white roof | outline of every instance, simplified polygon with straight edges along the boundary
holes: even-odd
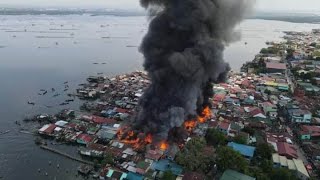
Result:
[[[275,153],[273,155],[272,153],[272,158],[274,163],[280,163],[279,156],[279,154]]]
[[[48,124],[44,125],[40,130],[39,128],[39,132],[44,132],[50,125],[51,124]]]
[[[293,161],[294,160],[287,160],[288,168],[288,169],[292,170],[296,170],[296,167]]]
[[[62,130],[62,128],[58,127],[57,126],[54,130],[54,131],[58,131],[58,132]]]
[[[284,156],[279,156],[279,158],[281,166],[283,166],[287,167],[288,166],[287,162],[287,158]]]
[[[61,120],[59,121],[58,121],[54,124],[61,127],[64,127],[67,123],[68,125],[68,122]]]
[[[296,167],[297,171],[298,171],[308,177],[310,177],[304,165],[302,160],[298,159],[293,159],[293,161]]]

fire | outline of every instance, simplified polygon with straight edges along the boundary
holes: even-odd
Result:
[[[147,134],[144,138],[140,136],[142,134],[137,134],[137,133],[129,129],[128,131],[128,127],[124,127],[126,128],[122,128],[118,131],[117,136],[119,141],[126,144],[131,145],[133,148],[138,149],[146,145],[147,144],[151,144],[152,142],[152,136],[151,134]]]
[[[185,121],[184,124],[185,129],[189,131],[191,131],[194,127],[195,129],[195,127],[197,123],[195,120],[188,120],[190,121]]]
[[[145,137],[145,140],[144,140],[146,144],[151,144],[152,142],[152,136],[153,135],[149,134]]]
[[[205,107],[203,111],[202,110],[201,115],[198,116],[196,120],[188,120],[184,122],[184,126],[186,130],[190,132],[196,127],[198,123],[204,123],[212,116],[211,111],[209,107]]]
[[[160,148],[163,152],[164,151],[168,149],[169,145],[165,142],[163,141],[162,143],[161,141]]]
[[[198,115],[198,121],[199,123],[203,123],[206,122],[210,117],[211,119],[212,114],[210,109],[207,105],[207,108],[206,106],[199,117]]]

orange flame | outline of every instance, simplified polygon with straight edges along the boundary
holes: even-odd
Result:
[[[151,144],[152,142],[152,136],[153,135],[149,134],[144,138],[141,138],[141,136],[138,136],[138,134],[131,130],[126,127],[124,127],[119,130],[117,134],[118,140],[123,143],[130,145],[134,148],[137,149],[142,147],[147,144]]]
[[[164,141],[162,142],[161,142],[160,146],[160,150],[164,151],[168,149],[169,145]]]
[[[205,123],[210,117],[211,119],[212,114],[210,109],[207,105],[207,108],[206,106],[199,117],[198,115],[198,122],[201,123]]]
[[[197,123],[195,120],[188,120],[190,121],[185,121],[184,124],[185,129],[189,131],[193,131],[191,130],[194,129]]]
[[[146,144],[151,144],[152,142],[152,136],[153,135],[149,134],[145,137],[145,140],[144,140]]]

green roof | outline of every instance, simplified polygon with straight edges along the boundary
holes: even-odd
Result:
[[[255,180],[255,178],[251,177],[246,175],[233,170],[226,170],[223,174],[221,178],[219,179],[222,180]]]
[[[150,165],[151,164],[144,161],[140,161],[137,165],[136,167],[142,169],[147,169]]]

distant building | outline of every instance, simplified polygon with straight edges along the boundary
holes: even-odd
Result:
[[[285,73],[286,69],[286,64],[284,63],[273,63],[269,62],[271,63],[266,63],[266,68],[268,73]]]
[[[297,149],[292,145],[286,142],[278,142],[276,143],[277,147],[277,150],[278,154],[286,157],[289,159],[298,158],[298,156]]]
[[[320,140],[320,126],[311,126],[303,125],[299,128],[301,129],[299,133],[301,141],[302,140]]]
[[[291,122],[296,123],[311,123],[312,118],[312,114],[309,110],[293,109],[288,109],[288,117]]]

